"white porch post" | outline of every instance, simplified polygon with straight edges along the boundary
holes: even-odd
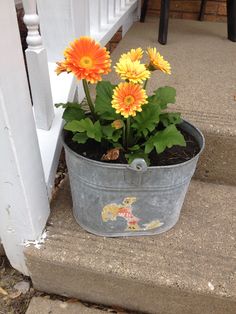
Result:
[[[24,247],[23,244],[25,240],[34,240],[40,237],[45,226],[49,213],[49,206],[44,176],[36,132],[23,57],[15,9],[14,0],[0,0],[0,49],[1,53],[0,64],[0,139],[1,146],[0,163],[0,237],[2,241],[7,255],[13,267],[26,274],[28,273],[25,263],[23,251]]]

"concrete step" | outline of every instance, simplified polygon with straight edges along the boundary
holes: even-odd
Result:
[[[39,250],[33,246],[26,248],[25,254],[27,263],[35,289],[47,292],[76,298],[87,301],[109,305],[117,305],[131,310],[157,314],[236,314],[236,216],[235,212],[236,196],[236,188],[232,186],[217,185],[198,181],[192,181],[178,224],[171,230],[163,234],[156,236],[129,238],[107,238],[95,236],[84,231],[74,220],[71,209],[72,206],[69,185],[66,179],[52,204],[52,214],[47,227],[48,232],[46,241]]]
[[[46,299],[42,297],[34,297],[31,301],[27,310],[26,314],[101,314],[105,312],[97,309],[87,307],[82,304],[83,303],[77,302],[71,303],[58,300]]]
[[[226,24],[193,21],[175,20],[170,20],[168,39],[168,44],[164,46],[157,43],[158,29],[158,20],[154,22],[136,23],[127,33],[112,54],[114,64],[121,54],[133,48],[141,47],[145,49],[149,46],[156,46],[159,51],[171,64],[173,73],[169,76],[157,70],[148,84],[148,93],[159,87],[168,85],[175,87],[177,91],[177,103],[171,108],[181,112],[183,117],[201,128],[206,138],[206,149],[200,161],[196,175],[200,180],[236,185],[236,97],[236,88],[235,51],[236,47],[234,43],[227,40]],[[108,76],[114,83],[119,81],[115,72]]]

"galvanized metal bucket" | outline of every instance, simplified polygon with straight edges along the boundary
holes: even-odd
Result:
[[[158,234],[166,231],[173,227],[178,221],[181,209],[191,178],[194,173],[198,159],[204,147],[204,137],[196,127],[185,121],[181,124],[181,128],[194,137],[200,146],[200,152],[193,158],[183,163],[167,166],[158,166],[148,167],[146,163],[143,159],[135,159],[130,165],[120,164],[113,164],[95,161],[79,155],[70,149],[64,141],[68,169],[73,203],[73,210],[75,218],[80,225],[86,230],[97,235],[110,237],[148,235]]]

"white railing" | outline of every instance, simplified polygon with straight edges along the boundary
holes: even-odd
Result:
[[[23,0],[23,4],[25,13],[24,18],[24,22],[28,30],[28,34],[26,39],[28,46],[25,52],[26,56],[32,97],[33,102],[36,126],[40,129],[49,130],[51,127],[54,117],[54,111],[51,91],[48,67],[47,60],[47,55],[46,50],[43,46],[41,37],[39,33],[39,18],[36,12],[36,0]]]
[[[105,45],[121,26],[123,35],[133,23],[139,11],[139,0],[23,0],[25,16],[24,20],[28,29],[26,56],[33,103],[32,107],[16,17],[14,0],[0,0],[0,33],[1,37],[0,46],[1,53],[0,64],[0,135],[1,151],[0,174],[0,237],[12,265],[23,273],[28,274],[23,252],[25,240],[36,240],[41,236],[49,214],[49,199],[61,150],[60,131],[62,127],[62,109],[53,109],[53,103],[73,101],[77,94],[80,101],[84,97],[81,87],[71,74],[62,73],[59,77],[55,73],[56,61],[63,59],[63,50],[74,38],[83,35],[90,35]]]
[[[100,41],[103,45],[106,44],[120,27],[125,25],[137,18],[137,9],[139,0],[127,0],[123,1],[119,0],[65,0],[54,1],[50,0],[37,0],[38,10],[40,18],[40,28],[43,40],[43,42],[48,54],[48,60],[51,62],[59,61],[62,57],[62,53],[66,45],[74,38],[83,35],[89,35]]]
[[[58,77],[55,73],[55,62],[63,59],[63,52],[65,48],[73,39],[82,35],[89,35],[101,42],[102,45],[106,45],[121,26],[123,28],[123,36],[137,18],[138,6],[139,1],[135,0],[131,0],[127,1],[121,5],[121,0],[60,0],[56,2],[49,0],[37,0],[38,11],[40,19],[40,28],[44,46],[47,52],[49,64],[49,69],[52,91],[53,103],[73,101],[75,93],[78,87],[78,94],[80,102],[84,96],[82,86],[70,75],[62,74]],[[55,109],[55,117],[50,132],[39,129],[37,130],[47,185],[50,192],[53,185],[60,149],[60,141],[59,136],[61,125],[61,109]],[[119,11],[115,10],[118,2],[120,6]]]

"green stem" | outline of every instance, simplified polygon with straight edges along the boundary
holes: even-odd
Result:
[[[92,115],[95,119],[95,111],[93,101],[92,101],[89,89],[88,82],[84,79],[81,81],[83,82],[83,86],[87,101],[89,107]]]
[[[126,147],[126,128],[124,123],[122,135],[123,148],[125,149]]]
[[[147,89],[146,88],[148,82],[148,79],[144,82],[143,89]]]
[[[126,148],[127,150],[129,146],[130,134],[130,117],[128,117],[126,121]]]

